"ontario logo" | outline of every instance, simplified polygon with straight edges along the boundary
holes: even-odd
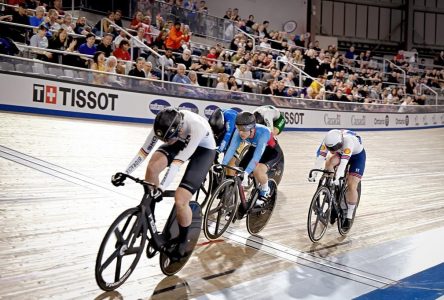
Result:
[[[183,103],[179,105],[179,109],[186,110],[193,112],[197,114],[199,113],[199,110],[197,106],[192,103],[186,102],[187,103]]]
[[[170,103],[162,99],[155,99],[149,104],[149,108],[152,113],[156,115],[162,110],[166,108],[171,106]]]
[[[204,109],[204,113],[207,118],[208,118],[213,114],[215,110],[219,108],[219,107],[214,105],[210,105],[208,106]]]

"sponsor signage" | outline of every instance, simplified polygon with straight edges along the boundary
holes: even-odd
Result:
[[[140,93],[106,88],[92,87],[74,83],[69,83],[24,76],[0,73],[0,87],[2,91],[0,98],[0,108],[7,110],[28,111],[44,114],[52,114],[51,110],[57,111],[58,116],[64,112],[71,116],[71,112],[79,113],[81,117],[105,119],[110,120],[124,120],[132,122],[146,122],[154,119],[158,112],[167,107],[173,106],[192,111],[208,118],[217,108],[226,109],[231,108],[239,112],[245,110],[252,111],[258,106],[239,104],[234,104],[234,100],[228,99],[223,102],[219,102],[208,100],[191,100],[183,98]],[[365,129],[400,129],[420,127],[444,126],[444,113],[387,113],[345,112],[307,109],[280,108],[285,120],[287,129],[320,129],[343,128],[360,130]],[[16,85],[17,80],[20,80],[20,89],[15,89],[10,88]]]
[[[68,106],[93,110],[97,108],[104,111],[105,110],[114,111],[116,107],[116,102],[118,98],[118,94],[113,93],[99,92],[93,90],[89,90],[84,87],[76,89],[62,86],[38,84],[33,84],[33,102],[42,103],[49,105],[60,106]]]

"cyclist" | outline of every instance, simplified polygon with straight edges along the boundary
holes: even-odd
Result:
[[[235,130],[236,129],[235,124],[235,120],[238,113],[236,110],[230,109],[223,110],[219,108],[217,108],[210,117],[208,121],[213,131],[216,142],[217,148],[217,152],[221,153],[225,152],[229,144]]]
[[[249,112],[242,112],[237,115],[235,122],[236,126],[236,130],[233,136],[224,158],[222,164],[226,164],[231,160],[235,153],[241,142],[245,141],[251,144],[247,152],[242,159],[239,166],[245,169],[243,185],[247,185],[249,174],[253,173],[260,185],[259,189],[260,197],[255,205],[262,205],[269,195],[268,177],[267,172],[275,166],[283,157],[282,151],[268,128],[262,125],[256,123],[254,115]]]
[[[277,108],[271,105],[265,105],[259,107],[253,111],[254,115],[256,119],[256,123],[264,125],[268,127],[273,134],[275,136],[279,135],[282,131],[285,126],[285,119],[284,117]]]
[[[161,200],[161,193],[170,185],[182,164],[188,160],[189,162],[178,188],[175,193],[175,203],[179,228],[179,236],[177,240],[171,241],[172,249],[170,255],[172,259],[179,259],[187,255],[186,250],[186,241],[189,227],[192,221],[192,214],[189,204],[192,195],[198,190],[214,160],[216,144],[207,120],[195,113],[186,110],[180,111],[175,108],[166,108],[158,113],[155,119],[153,128],[139,152],[131,162],[126,170],[127,175],[131,173],[143,162],[155,145],[158,140],[164,142],[153,154],[147,166],[145,180],[156,185],[159,189],[155,197],[157,202]],[[122,184],[122,178],[118,173],[112,177],[112,183],[117,186]],[[170,167],[161,182],[159,182],[159,175],[166,167]]]
[[[334,168],[337,166],[334,182],[335,185],[339,185],[339,179],[344,177],[347,165],[349,165],[349,175],[347,178],[347,184],[348,188],[346,193],[347,211],[347,215],[342,226],[346,230],[350,228],[354,212],[358,198],[358,193],[357,189],[365,170],[366,154],[360,137],[355,132],[348,130],[341,130],[335,129],[329,131],[325,137],[317,152],[317,157],[314,168],[319,169],[323,167],[325,161],[325,168],[330,171],[334,171]],[[311,177],[307,179],[311,182],[315,182],[318,172],[313,172]],[[327,158],[328,151],[332,154]]]

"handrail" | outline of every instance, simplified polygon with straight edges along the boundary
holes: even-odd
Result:
[[[308,74],[300,68],[294,64],[290,62],[284,62],[299,71],[299,75],[300,74],[303,74],[307,77],[313,80],[314,81],[318,82],[324,89],[325,87],[325,85],[318,81],[317,78],[315,78]],[[300,75],[299,78],[299,86],[302,86],[302,76]]]
[[[255,51],[256,47],[256,42],[254,37],[250,34],[244,31],[243,30],[236,26],[233,27],[244,35],[251,39],[252,39],[253,44],[252,51],[253,52]]]
[[[150,47],[141,42],[137,43],[142,46],[142,48],[146,49],[158,58],[161,63],[161,69],[162,83],[164,78],[165,70],[165,63],[162,59],[160,61],[161,55]],[[110,23],[116,28],[122,31],[129,36],[130,36],[131,46],[131,57],[133,57],[133,46],[134,48],[133,40],[135,37],[123,28],[119,26],[109,19],[105,17],[101,19],[101,26],[103,29],[102,24],[104,19],[108,21]]]
[[[422,94],[422,90],[423,86],[425,88],[434,94],[435,94],[435,101],[436,111],[438,111],[438,93],[428,86],[422,83],[420,85],[420,94]]]
[[[383,61],[383,72],[385,72],[385,68],[386,64],[384,63],[388,62],[390,66],[391,65],[392,65],[403,73],[404,77],[403,75],[403,85],[406,85],[406,74],[405,70],[404,70],[400,67],[395,64],[387,59],[384,58]]]

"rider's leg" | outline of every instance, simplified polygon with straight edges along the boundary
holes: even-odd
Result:
[[[168,160],[166,155],[161,152],[158,151],[154,152],[148,164],[145,176],[145,181],[155,184],[157,186],[159,186],[159,174],[166,168],[168,164]]]
[[[350,174],[347,177],[347,182],[348,188],[346,194],[346,200],[348,208],[347,212],[347,216],[348,220],[353,218],[353,214],[358,200],[358,191],[357,191],[359,183],[362,180],[358,177]]]
[[[256,178],[260,185],[260,188],[261,194],[265,194],[266,195],[269,191],[268,181],[268,177],[267,173],[268,169],[267,165],[266,165],[262,163],[258,163],[254,171],[253,172],[254,177]]]
[[[335,153],[328,157],[327,156],[326,165],[325,163],[325,168],[329,171],[333,172],[335,167],[339,165],[340,163],[340,156],[337,154]]]

